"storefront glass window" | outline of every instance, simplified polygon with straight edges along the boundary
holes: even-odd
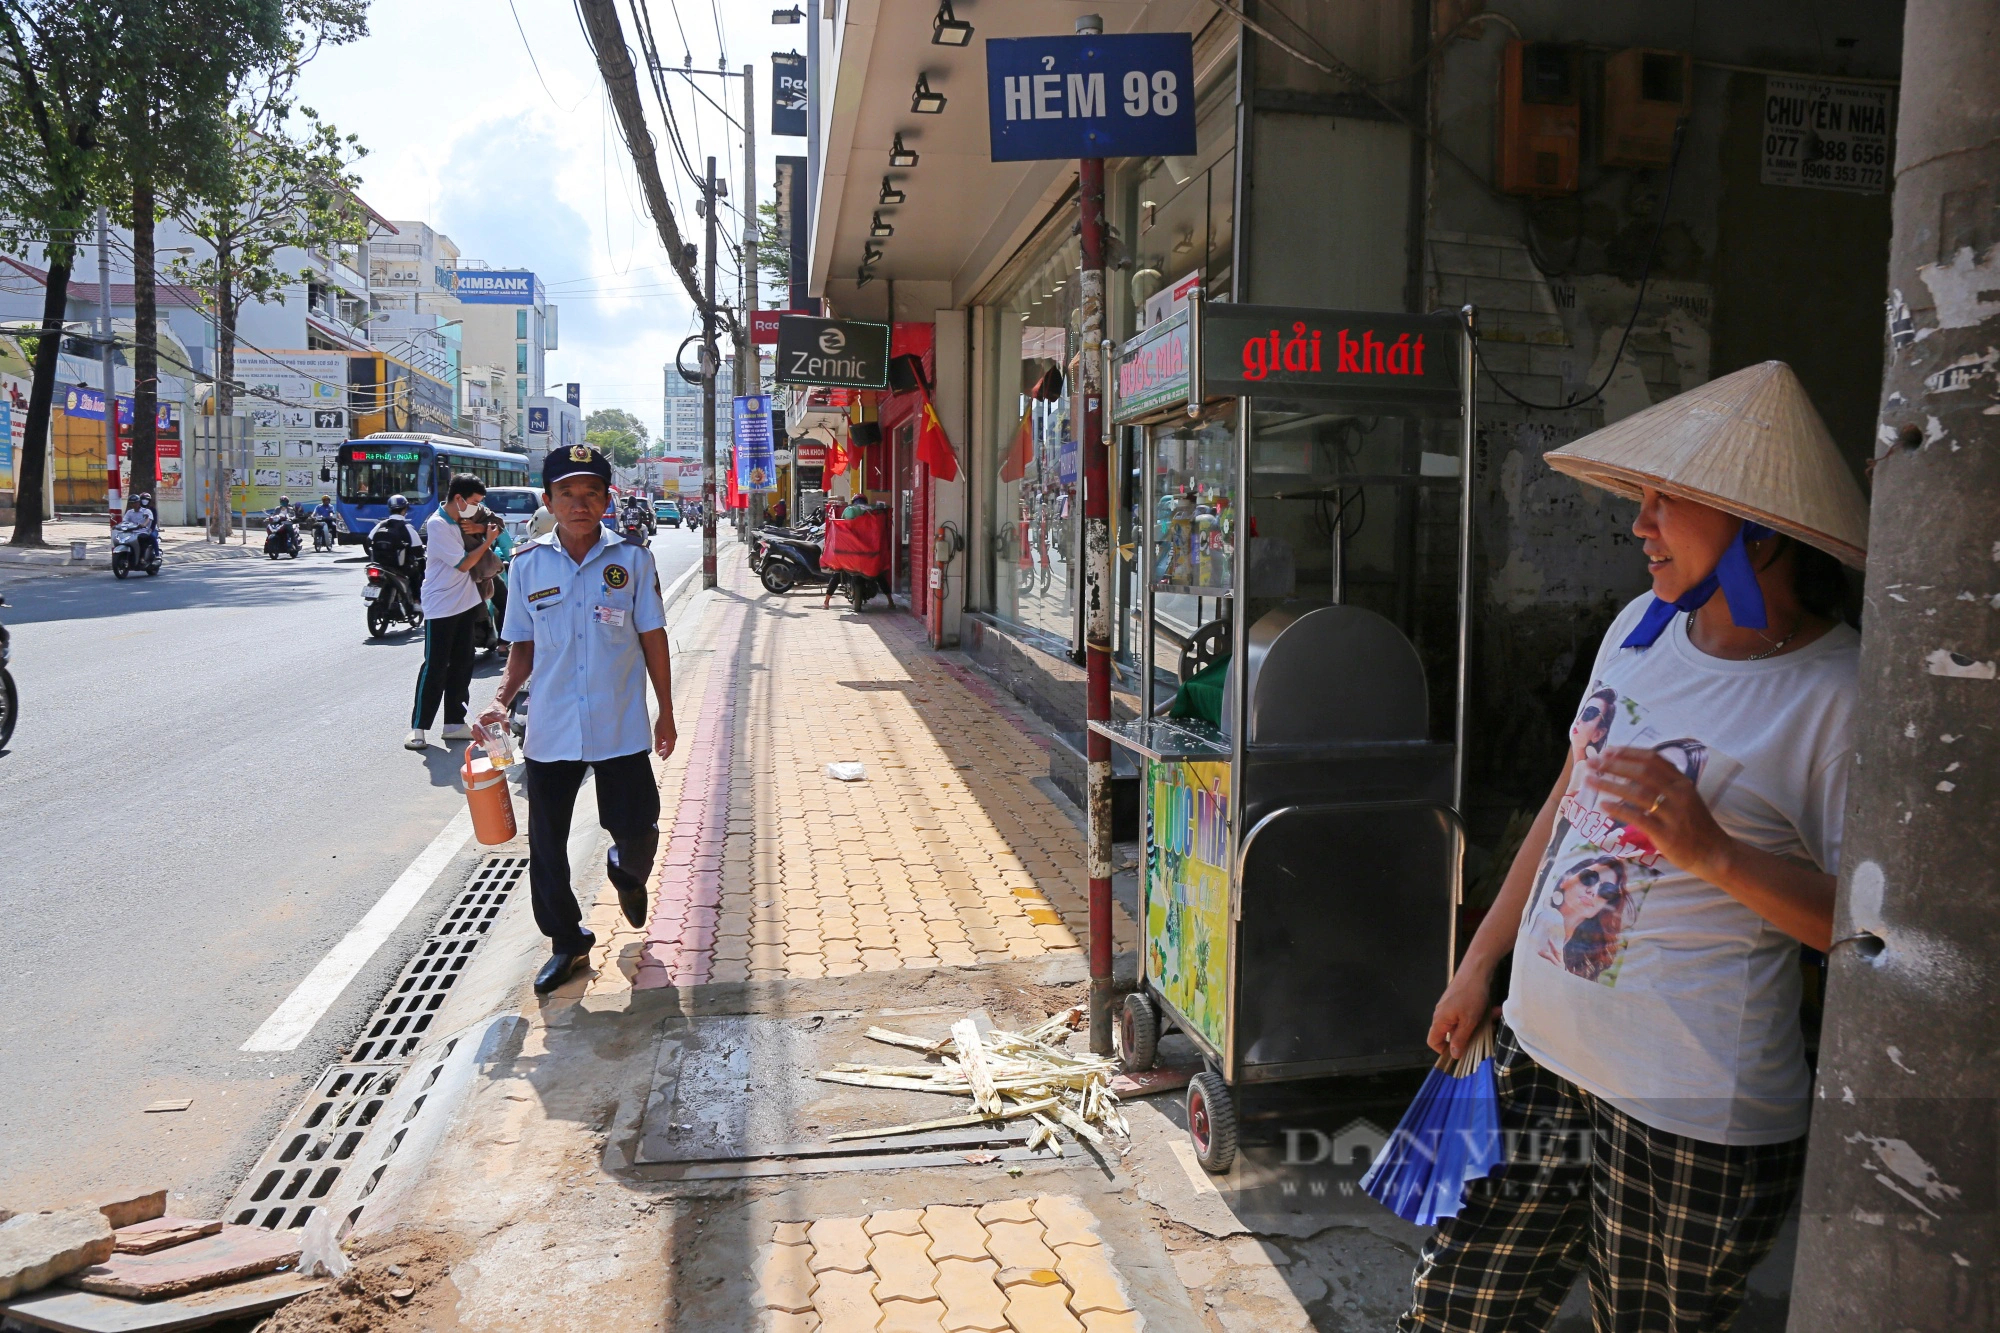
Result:
[[[1079,454],[1071,392],[1078,365],[1080,334],[1077,295],[1080,254],[1077,239],[1067,236],[1027,272],[989,315],[994,333],[993,455],[989,518],[994,535],[993,610],[1003,617],[1054,636],[1072,646],[1076,641],[1080,576],[1077,555],[1081,516]]]

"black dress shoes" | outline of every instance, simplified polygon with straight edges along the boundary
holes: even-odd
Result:
[[[587,929],[579,928],[580,946],[576,952],[555,951],[534,978],[534,989],[537,994],[547,994],[565,983],[577,967],[587,961],[590,950],[596,943],[593,933]]]
[[[648,923],[649,902],[644,881],[626,871],[620,863],[618,849],[614,846],[606,850],[606,874],[618,892],[623,914],[633,927],[643,929]]]

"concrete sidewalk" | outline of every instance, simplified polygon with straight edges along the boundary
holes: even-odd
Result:
[[[41,529],[48,549],[14,547],[10,544],[14,529],[0,526],[0,569],[17,567],[51,571],[109,570],[111,563],[111,543],[108,520],[101,518],[62,518],[46,521]],[[261,524],[245,544],[233,537],[228,544],[212,543],[202,527],[163,527],[160,534],[163,559],[167,567],[244,558],[263,558]],[[72,555],[72,542],[86,542],[84,558],[79,562]]]
[[[274,1331],[341,1326],[515,1330],[1057,1330],[1382,1329],[1403,1300],[1419,1234],[1373,1206],[1273,1206],[1240,1175],[1213,1181],[1193,1163],[1176,1093],[1124,1103],[1133,1135],[1099,1149],[1069,1138],[1060,1156],[999,1142],[983,1152],[914,1139],[842,1158],[825,1141],[834,1130],[963,1113],[962,1099],[816,1082],[831,1061],[920,1061],[865,1038],[872,1024],[934,1039],[960,1019],[1020,1032],[1085,999],[1082,833],[1075,812],[1047,789],[1041,729],[953,654],[933,654],[903,611],[821,609],[818,596],[769,597],[727,548],[722,587],[687,598],[670,617],[682,745],[660,771],[666,849],[647,928],[629,928],[594,863],[589,920],[601,943],[594,967],[548,998],[527,985],[545,949],[517,893],[430,1030],[469,1067],[443,1141],[390,1171],[346,1218],[350,1276],[278,1317]],[[866,778],[847,784],[825,774],[829,761],[860,761]],[[1134,923],[1118,911],[1117,948],[1136,947]]]

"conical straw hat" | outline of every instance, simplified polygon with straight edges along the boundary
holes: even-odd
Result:
[[[1552,468],[1634,500],[1644,486],[1721,509],[1807,542],[1858,568],[1865,564],[1869,506],[1794,371],[1775,359],[1740,370],[1684,392],[1545,455]]]

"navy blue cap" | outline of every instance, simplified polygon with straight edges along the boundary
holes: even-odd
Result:
[[[609,486],[612,478],[611,462],[602,452],[588,445],[576,445],[553,449],[546,455],[543,468],[543,490],[550,491],[558,480],[576,475],[594,475]]]

